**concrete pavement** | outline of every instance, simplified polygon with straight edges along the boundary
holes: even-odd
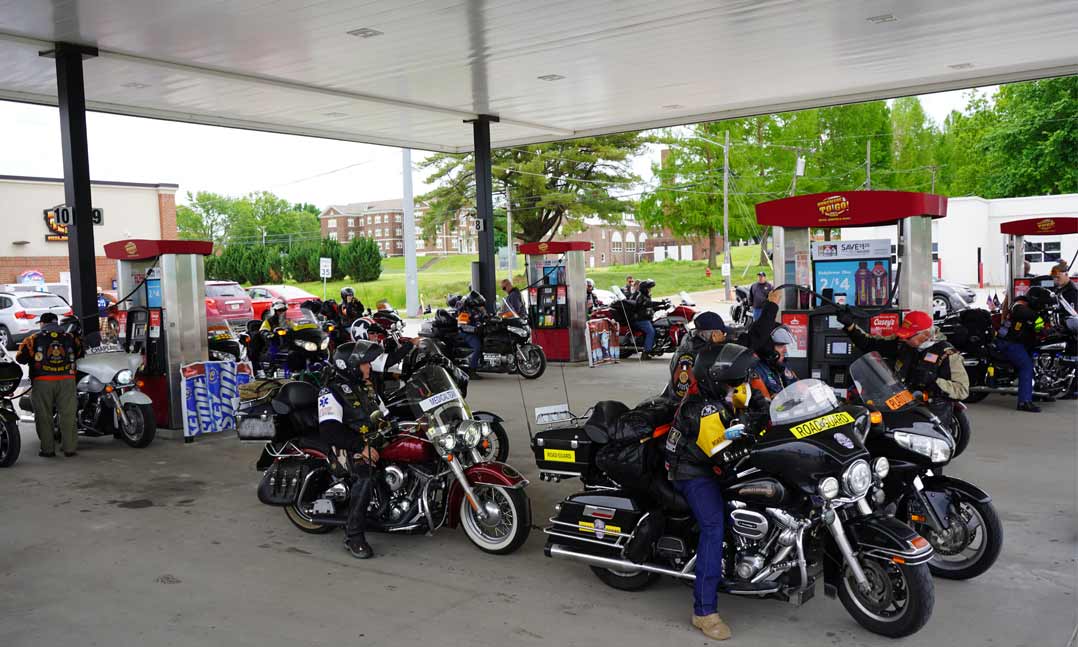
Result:
[[[260,475],[252,467],[260,449],[224,435],[187,445],[165,440],[138,451],[111,439],[82,439],[78,458],[41,459],[31,425],[23,425],[23,456],[14,468],[0,471],[0,643],[8,647],[66,645],[255,645],[266,647],[320,644],[381,645],[612,645],[631,647],[660,644],[701,645],[710,643],[690,627],[691,588],[667,579],[641,593],[623,593],[604,586],[581,564],[543,557],[544,536],[537,529],[518,553],[500,557],[479,553],[460,531],[441,530],[432,537],[372,535],[378,558],[362,563],[344,553],[341,532],[318,536],[300,533],[278,509],[259,504],[254,493]],[[1007,536],[1000,560],[988,574],[969,582],[936,581],[936,610],[928,625],[906,644],[979,646],[1064,645],[1072,638],[1076,612],[1076,470],[1078,407],[1074,402],[1049,403],[1041,415],[1018,414],[1010,399],[994,396],[970,408],[975,431],[971,447],[950,471],[993,493]],[[513,444],[509,461],[529,476],[534,525],[542,526],[555,503],[577,485],[540,483],[529,448],[525,416],[533,407],[567,401],[577,413],[599,399],[639,400],[659,389],[666,362],[632,362],[596,368],[551,366],[539,381],[518,383],[515,377],[492,376],[472,386],[470,403],[505,415]],[[819,646],[896,644],[862,630],[823,590],[801,608],[773,601],[720,597],[720,610],[734,629],[734,644]]]

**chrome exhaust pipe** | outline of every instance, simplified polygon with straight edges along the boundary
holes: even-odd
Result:
[[[1005,394],[1014,395],[1018,393],[1018,387],[999,387],[977,386],[971,386],[969,390],[972,392],[998,394]],[[1049,395],[1044,392],[1034,391],[1033,395],[1037,397],[1046,397]]]
[[[555,544],[548,547],[548,556],[553,557],[561,557],[585,562],[591,565],[604,567],[616,570],[627,571],[645,571],[690,581],[695,581],[695,573],[686,573],[647,564],[639,564],[626,560],[597,556],[574,551]]]

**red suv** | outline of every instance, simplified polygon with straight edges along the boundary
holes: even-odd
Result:
[[[236,320],[247,321],[255,318],[250,297],[238,283],[230,281],[206,281],[205,288],[207,303],[212,300],[216,309],[222,318],[229,321]]]

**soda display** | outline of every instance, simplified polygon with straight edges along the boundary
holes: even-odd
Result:
[[[876,260],[871,272],[871,303],[865,303],[864,305],[886,306],[890,296],[890,291],[888,271],[884,266],[882,261]]]
[[[873,305],[871,301],[872,273],[869,269],[866,261],[860,261],[857,271],[855,273],[855,305],[860,306]]]

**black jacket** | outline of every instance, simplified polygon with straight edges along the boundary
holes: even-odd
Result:
[[[353,452],[357,452],[372,444],[372,440],[377,437],[377,427],[373,418],[379,410],[379,399],[374,384],[368,380],[355,386],[342,379],[333,378],[320,390],[318,399],[319,433],[323,440],[335,447]]]
[[[507,304],[517,315],[523,318],[527,318],[527,312],[521,292],[518,288],[513,287],[507,294],[505,298]]]
[[[769,281],[762,284],[754,282],[749,289],[749,298],[751,307],[756,308],[764,307],[764,304],[767,303],[767,298],[773,287]]]
[[[630,316],[632,321],[640,321],[644,320],[651,321],[653,318],[655,309],[662,306],[664,302],[660,301],[655,301],[650,298],[650,294],[645,294],[642,290],[637,292],[628,301],[633,304]]]
[[[365,308],[361,301],[357,297],[350,302],[346,303],[342,302],[339,306],[341,317],[341,323],[346,326],[350,325],[357,319],[363,317]]]
[[[745,456],[754,443],[754,435],[766,422],[767,401],[754,392],[747,409],[736,413],[726,400],[716,400],[699,393],[687,395],[679,407],[665,444],[666,466],[670,480],[683,480],[702,477],[723,477],[726,471]],[[710,456],[697,444],[702,432],[719,424],[723,428],[727,428],[739,422],[745,423],[746,428],[743,436],[730,442]]]
[[[922,348],[913,348],[896,337],[871,335],[854,325],[847,329],[847,333],[856,346],[864,352],[876,351],[883,357],[892,361],[896,374],[909,389],[922,391],[931,395],[938,395],[957,400],[962,400],[969,395],[969,380],[960,353],[938,333],[931,344]]]
[[[1064,286],[1057,289],[1060,298],[1069,303],[1074,308],[1078,311],[1078,288],[1072,280]]]
[[[686,336],[675,351],[669,365],[670,373],[670,380],[663,392],[664,397],[680,400],[695,390],[695,379],[692,374],[696,359],[701,352],[713,345],[711,341],[694,333]]]
[[[1000,327],[998,338],[1006,341],[1019,343],[1029,348],[1035,345],[1038,331],[1043,327],[1043,320],[1038,313],[1025,301],[1017,301],[1012,307],[1008,318]]]

